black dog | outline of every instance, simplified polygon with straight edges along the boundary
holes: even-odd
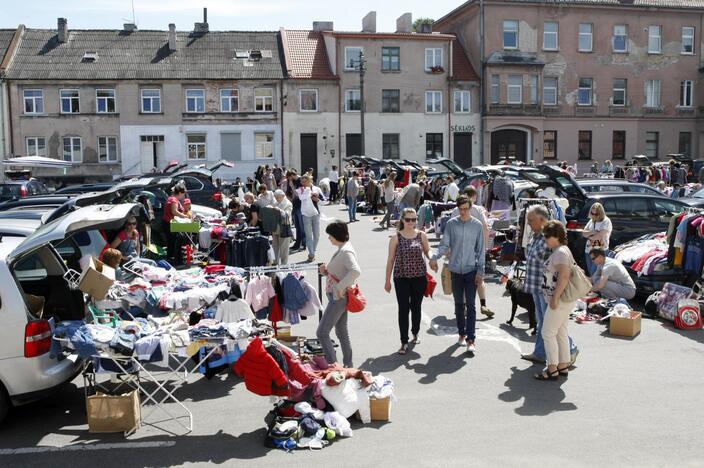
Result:
[[[534,330],[531,334],[535,335],[537,326],[535,312],[535,306],[532,294],[523,292],[523,282],[520,280],[515,278],[507,281],[506,290],[510,293],[512,302],[512,311],[510,319],[506,323],[510,325],[514,320],[518,306],[525,308],[528,312],[530,329]]]

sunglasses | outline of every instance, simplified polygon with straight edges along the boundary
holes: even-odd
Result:
[[[417,218],[404,218],[404,221],[407,222],[416,222],[417,220]]]

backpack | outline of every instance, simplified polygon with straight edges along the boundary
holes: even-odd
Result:
[[[691,299],[685,299],[679,301],[676,315],[674,319],[674,324],[676,328],[685,330],[698,329],[703,328],[700,307],[698,301]]]

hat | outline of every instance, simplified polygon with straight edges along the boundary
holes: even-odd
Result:
[[[190,199],[188,198],[187,198],[183,200],[183,205],[191,205],[192,203]]]

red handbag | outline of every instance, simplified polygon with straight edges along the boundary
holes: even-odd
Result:
[[[346,307],[347,311],[355,313],[361,312],[365,309],[367,301],[366,297],[362,293],[358,284],[356,284],[348,288],[346,292],[347,298],[347,303]],[[328,275],[336,282],[339,283],[339,279],[335,276],[331,274]]]
[[[437,281],[433,278],[433,276],[428,273],[426,273],[427,283],[425,291],[424,296],[432,298],[435,289],[437,285]]]

